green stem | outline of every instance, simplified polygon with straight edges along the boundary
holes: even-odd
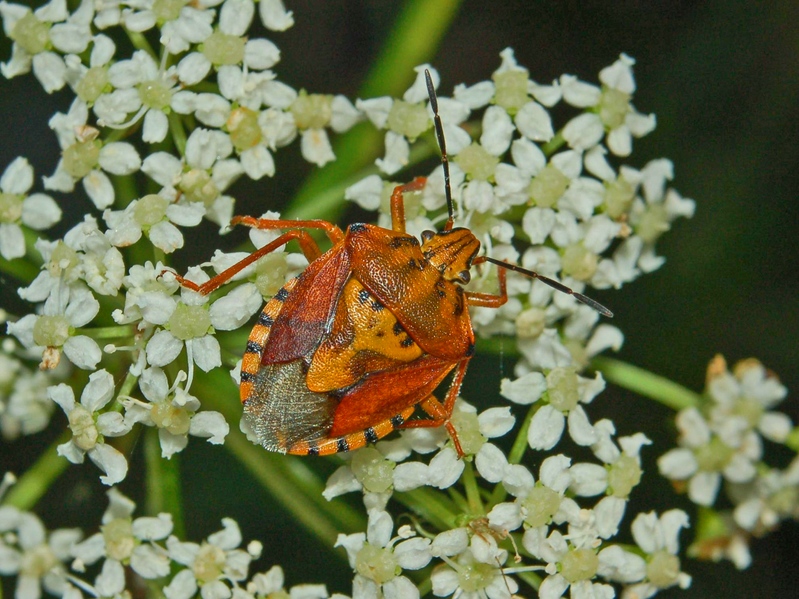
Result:
[[[339,502],[328,505],[327,509],[322,509],[319,500],[324,486],[307,468],[299,477],[296,473],[304,468],[295,464],[290,467],[286,464],[293,458],[275,454],[268,454],[261,448],[254,445],[238,430],[232,430],[225,441],[225,446],[251,473],[261,485],[266,490],[308,531],[326,545],[332,547],[339,533],[365,529],[367,523],[355,514],[350,508]]]
[[[472,462],[467,461],[465,464],[462,480],[466,493],[469,509],[472,515],[481,516],[485,514],[485,510],[480,495],[480,490],[478,485],[476,479]]]
[[[179,456],[175,455],[170,459],[162,459],[158,428],[152,427],[145,430],[144,449],[146,468],[146,489],[147,513],[152,516],[165,512],[172,515],[175,534],[180,537],[184,536],[185,529],[183,515],[180,482]]]
[[[405,5],[378,57],[358,93],[359,97],[398,96],[412,83],[414,76],[413,67],[432,59],[460,4],[460,0],[409,0]],[[319,209],[318,198],[374,161],[382,142],[383,134],[370,125],[365,124],[355,127],[334,142],[335,161],[312,174],[284,213],[286,218],[301,218],[300,211],[313,204],[313,217],[335,219],[343,209],[340,204],[323,214]],[[340,194],[335,199],[342,199]]]
[[[342,502],[328,502],[321,495],[325,485],[319,478],[301,459],[270,453],[250,442],[238,429],[237,423],[241,415],[237,402],[228,400],[236,395],[226,371],[217,370],[207,374],[198,373],[193,386],[206,408],[220,411],[227,421],[233,425],[224,445],[252,474],[265,490],[267,490],[303,527],[331,547],[340,532],[352,532],[366,529],[365,518]],[[231,393],[225,394],[227,388]]]
[[[9,490],[5,498],[4,504],[14,506],[22,510],[30,510],[47,491],[56,478],[62,474],[69,464],[67,460],[57,454],[57,446],[67,442],[73,437],[71,431],[67,430],[60,436],[18,480]]]
[[[607,380],[619,386],[659,402],[666,406],[675,410],[699,406],[703,400],[700,395],[668,379],[622,361],[605,357],[596,357],[592,362],[592,366],[603,374]]]
[[[456,516],[460,512],[451,501],[436,489],[422,487],[408,492],[395,493],[392,497],[442,531],[457,527]]]
[[[80,328],[80,333],[96,340],[101,339],[110,339],[128,337],[132,337],[135,331],[133,325],[116,325],[112,326],[91,328]]]

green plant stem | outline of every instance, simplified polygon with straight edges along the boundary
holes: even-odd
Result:
[[[342,502],[329,503],[321,495],[325,485],[319,478],[301,459],[270,453],[250,442],[238,429],[238,422],[241,415],[240,408],[235,400],[236,391],[225,371],[217,370],[207,374],[197,374],[192,388],[202,400],[205,407],[219,411],[231,425],[231,431],[225,441],[225,446],[253,475],[263,488],[271,494],[301,525],[327,545],[332,546],[340,532],[352,532],[365,529],[366,521],[360,514]]]
[[[146,507],[149,515],[154,516],[163,512],[171,514],[176,535],[182,538],[185,531],[180,483],[179,456],[174,454],[171,459],[162,459],[158,428],[150,427],[145,431],[144,440],[144,449],[146,468]]]
[[[73,437],[71,431],[67,430],[58,438],[18,480],[8,491],[3,504],[15,506],[21,510],[30,510],[46,492],[54,481],[62,474],[69,464],[67,460],[57,454],[57,446],[67,442]]]
[[[452,501],[446,498],[442,493],[435,489],[427,487],[423,487],[406,492],[395,493],[393,497],[409,509],[441,530],[446,530],[456,527],[456,514],[460,513]]]
[[[367,98],[388,95],[394,97],[398,96],[412,83],[414,76],[413,67],[431,60],[456,13],[461,0],[409,0],[405,5],[380,53],[357,95]],[[319,198],[334,188],[341,189],[341,183],[373,162],[379,151],[384,134],[367,123],[354,128],[334,141],[335,161],[311,175],[284,212],[285,218],[324,218],[335,220],[343,208],[340,191],[334,198],[335,203],[320,206]]]
[[[480,490],[477,483],[472,462],[468,461],[465,464],[462,480],[465,489],[470,513],[476,516],[481,516],[485,514],[485,510],[480,495]]]
[[[702,399],[700,395],[666,378],[622,361],[605,357],[597,357],[592,362],[592,367],[602,373],[605,379],[619,386],[659,402],[668,407],[677,410],[700,405]]]

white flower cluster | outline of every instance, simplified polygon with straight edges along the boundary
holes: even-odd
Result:
[[[620,583],[625,597],[650,597],[662,589],[677,585],[685,589],[691,578],[680,570],[677,535],[688,523],[687,514],[675,509],[659,517],[653,513],[637,515],[631,527],[638,550],[614,543],[631,492],[641,479],[640,449],[650,441],[641,433],[616,439],[613,424],[605,419],[595,424],[597,435],[590,447],[600,463],[576,462],[561,453],[542,460],[538,478],[523,464],[511,461],[490,439],[506,435],[516,423],[508,408],[490,408],[478,415],[474,408],[459,400],[453,420],[465,453],[474,455],[473,463],[458,459],[452,447],[437,450],[446,439],[442,431],[423,429],[404,431],[398,440],[382,442],[356,453],[330,477],[324,495],[329,499],[350,491],[362,491],[369,514],[368,532],[339,537],[338,544],[346,548],[355,573],[353,596],[376,598],[381,594],[413,599],[419,595],[415,587],[408,588],[402,570],[415,570],[440,559],[431,576],[435,596],[467,596],[509,599],[518,587],[512,574],[539,570],[546,575],[538,592],[541,598],[559,598],[571,585],[571,597],[614,597],[616,592],[609,583]],[[458,484],[475,486],[475,470],[481,480],[497,486],[489,503],[480,500],[482,493],[473,488],[465,494],[472,498],[466,511],[451,505],[456,526],[446,526],[434,537],[428,528],[415,531],[403,526],[395,539],[391,537],[392,523],[385,506],[392,497],[403,501],[402,493],[428,487],[445,490]],[[511,536],[519,538],[524,554],[509,566],[509,553],[503,541]],[[429,462],[403,461],[413,453],[436,453]],[[600,497],[596,502],[586,506],[585,498]],[[501,500],[511,494],[513,501]],[[428,495],[416,498],[423,503]]]
[[[102,516],[100,530],[86,539],[79,529],[58,529],[48,533],[41,521],[35,515],[10,506],[0,506],[0,575],[17,575],[16,598],[21,599],[39,599],[42,589],[51,594],[69,599],[88,597],[125,597],[131,576],[140,582],[155,581],[168,599],[190,599],[199,593],[205,599],[258,599],[277,594],[285,594],[282,570],[277,565],[266,572],[249,576],[250,563],[261,555],[262,545],[254,540],[241,549],[242,537],[238,524],[230,518],[223,519],[221,530],[210,535],[201,543],[181,541],[173,532],[172,516],[166,513],[151,517],[133,517],[136,505],[115,488],[108,490],[109,505]],[[323,585],[306,584],[291,588],[291,596],[296,599],[326,599],[330,596]]]
[[[62,157],[42,185],[49,192],[73,193],[80,184],[95,208],[57,240],[38,234],[61,220],[61,211],[49,194],[33,193],[34,173],[25,158],[14,159],[0,178],[0,256],[42,264],[17,293],[36,308],[8,321],[9,339],[0,354],[0,425],[6,438],[42,431],[56,405],[63,410],[70,435],[57,452],[72,463],[94,462],[105,485],[115,485],[127,476],[124,436],[143,426],[156,428],[164,459],[184,450],[191,435],[221,445],[230,429],[221,413],[203,408],[195,379],[240,355],[240,334],[264,301],[307,265],[301,254],[273,252],[237,273],[227,288],[206,296],[188,289],[238,263],[245,254],[217,252],[207,264],[190,269],[180,285],[168,260],[204,218],[226,230],[235,209],[230,187],[238,178],[275,176],[274,152],[298,139],[303,159],[320,166],[335,159],[327,133],[345,131],[364,118],[385,132],[386,151],[376,164],[389,177],[410,164],[415,139],[433,135],[428,93],[422,74],[428,67],[402,97],[359,100],[295,90],[277,79],[280,50],[272,40],[250,34],[256,18],[269,32],[285,31],[294,21],[280,0],[82,0],[71,13],[65,0],[53,0],[37,9],[1,1],[0,14],[13,53],[0,69],[7,78],[32,72],[48,93],[67,88],[75,94],[69,109],[50,120]],[[502,381],[501,395],[530,410],[509,453],[501,448],[518,421],[508,406],[479,410],[460,399],[450,419],[466,457],[459,457],[443,429],[416,428],[353,453],[328,481],[325,498],[361,491],[369,515],[366,532],[338,536],[354,573],[352,597],[418,599],[417,571],[428,569],[435,596],[510,599],[522,583],[540,583],[539,597],[650,597],[662,589],[691,584],[678,556],[678,534],[689,522],[681,510],[635,514],[630,529],[636,547],[616,541],[632,491],[642,479],[640,450],[651,441],[641,432],[619,437],[611,420],[592,422],[586,407],[605,389],[604,377],[585,373],[593,356],[622,344],[624,336],[589,307],[535,280],[508,273],[508,302],[499,309],[473,308],[470,316],[478,335],[514,334],[521,357],[513,380]],[[575,290],[617,288],[662,265],[655,243],[677,218],[692,216],[695,204],[669,187],[673,165],[664,158],[636,168],[622,162],[631,153],[633,140],[653,131],[655,119],[634,109],[632,59],[625,55],[599,73],[599,86],[566,74],[547,86],[534,82],[508,49],[490,80],[457,88],[438,102],[451,161],[456,225],[471,228],[488,254],[562,281]],[[242,550],[239,526],[230,518],[201,544],[178,540],[169,514],[133,518],[135,504],[112,488],[100,531],[81,542],[78,531],[46,531],[35,515],[9,506],[0,507],[0,574],[17,576],[18,597],[38,597],[41,588],[60,596],[126,596],[126,574],[157,582],[168,599],[287,596],[279,567],[248,578],[250,562],[261,553],[257,542]],[[686,485],[694,501],[712,505],[723,476],[737,498],[733,518],[740,531],[756,535],[795,513],[799,469],[760,471],[760,436],[783,443],[792,424],[769,410],[785,391],[751,364],[731,375],[722,369],[708,383],[713,407],[680,413],[681,447],[660,459],[661,471]],[[443,168],[436,168],[421,192],[405,194],[407,231],[416,235],[446,219]],[[373,174],[348,188],[345,195],[389,223],[388,200],[394,185]],[[395,528],[388,500],[414,501],[427,522]],[[494,267],[475,269],[469,291],[496,295],[499,281]],[[301,585],[290,590],[292,599],[327,599],[322,585]],[[109,28],[122,27],[134,49],[123,56]],[[591,460],[571,458],[563,447],[569,441],[592,453]],[[279,233],[252,230],[252,244],[261,248]],[[528,451],[544,452],[535,473],[521,461]],[[571,117],[557,126],[549,110],[556,106]],[[39,360],[40,372],[27,367],[26,361]]]
[[[726,483],[726,494],[735,507],[714,538],[699,543],[696,550],[713,559],[728,558],[740,568],[748,567],[751,562],[746,536],[761,536],[774,529],[783,519],[799,517],[799,458],[795,458],[786,469],[773,468],[766,461],[764,454],[764,441],[779,444],[785,444],[794,428],[788,415],[772,410],[786,397],[787,389],[759,361],[752,359],[739,361],[730,372],[723,357],[717,355],[708,366],[705,406],[682,409],[676,416],[676,424],[679,431],[678,447],[667,452],[658,459],[660,473],[686,491],[689,498],[700,506],[713,506],[718,499],[722,481]]]

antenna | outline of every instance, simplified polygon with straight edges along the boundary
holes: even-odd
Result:
[[[452,229],[454,221],[454,204],[451,190],[450,171],[442,122],[439,114],[437,97],[429,69],[425,69],[425,77],[434,123],[437,140],[440,148],[445,187],[445,193],[448,215],[447,221],[444,227],[445,232]],[[513,271],[538,280],[560,292],[573,296],[576,300],[590,307],[604,316],[612,318],[613,314],[610,310],[598,302],[582,294],[555,280],[523,267],[486,256],[482,256],[475,261],[492,263],[502,268]]]
[[[431,75],[429,70],[425,68],[425,79],[431,106],[434,116],[434,124],[438,143],[440,148],[442,165],[444,176],[445,188],[445,192],[448,214],[448,219],[443,230],[451,230],[454,220],[454,204],[451,191],[450,172],[445,138],[441,119],[439,115],[437,97]]]

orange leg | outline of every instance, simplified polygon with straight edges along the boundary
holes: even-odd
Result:
[[[261,229],[319,229],[324,230],[326,234],[333,243],[337,243],[343,239],[344,235],[340,228],[333,224],[327,221],[317,219],[309,220],[279,220],[265,219],[246,216],[236,216],[231,219],[231,225],[236,225],[240,224],[254,228]]]
[[[396,428],[413,428],[445,426],[452,440],[459,457],[463,457],[464,453],[455,428],[451,423],[450,418],[463,381],[470,358],[466,358],[460,362],[447,394],[443,403],[431,395],[419,403],[419,406],[431,419],[409,420]]]
[[[484,293],[466,292],[467,301],[469,305],[484,307],[498,308],[506,303],[508,298],[506,287],[506,270],[500,267],[498,272],[499,288],[499,294],[497,295]],[[487,261],[478,257],[472,264],[477,264]]]
[[[236,216],[231,219],[231,226],[240,224],[254,228],[263,229],[276,229],[289,228],[294,229],[285,233],[203,284],[199,285],[176,274],[176,279],[183,286],[206,296],[223,285],[239,272],[265,255],[293,240],[298,242],[305,257],[311,262],[321,255],[319,247],[310,235],[302,229],[322,229],[334,244],[342,240],[344,236],[343,232],[335,225],[325,220],[278,220],[264,219],[246,216]]]
[[[391,197],[390,202],[392,225],[393,232],[405,233],[405,219],[404,202],[403,193],[410,192],[421,191],[424,187],[426,183],[426,178],[422,177],[418,177],[409,183],[396,186],[393,191]]]

